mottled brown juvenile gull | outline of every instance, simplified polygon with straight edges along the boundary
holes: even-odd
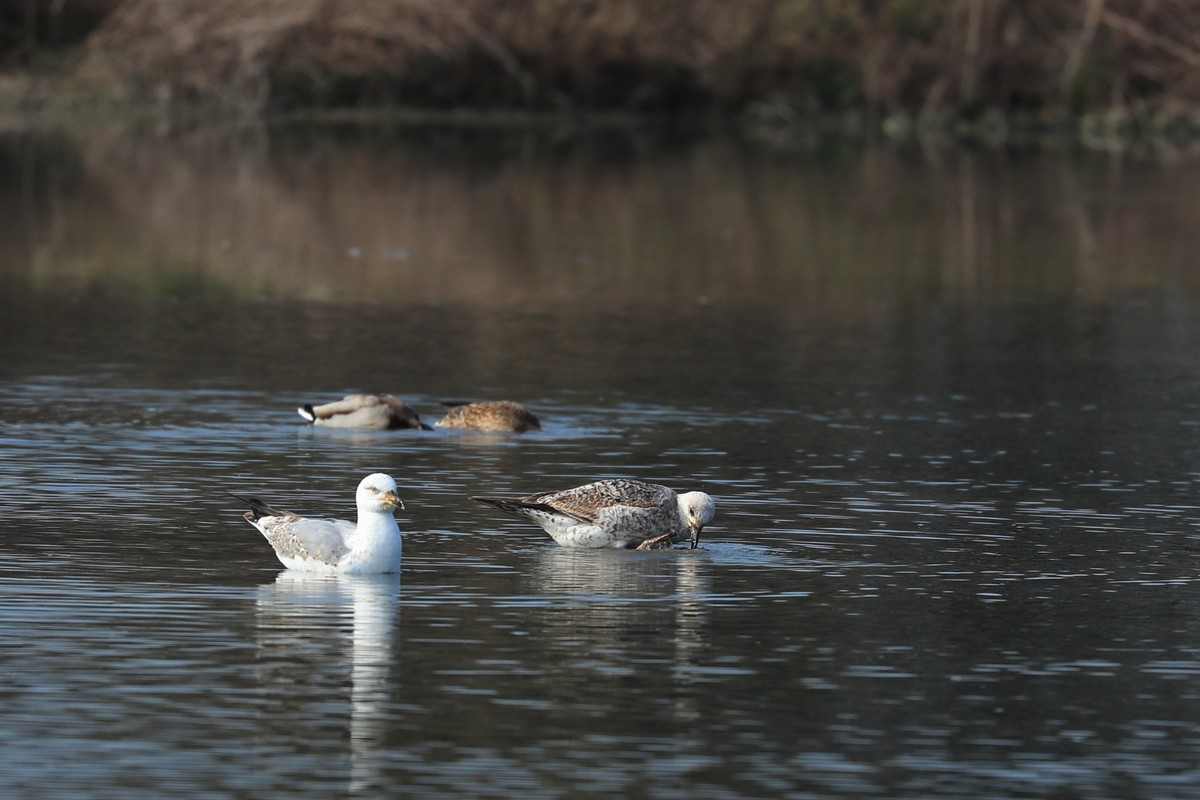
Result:
[[[393,429],[418,429],[431,430],[430,426],[421,422],[419,415],[402,400],[387,394],[357,394],[346,396],[341,400],[315,406],[307,404],[297,409],[299,415],[314,425],[341,428],[372,429],[378,430]]]
[[[397,507],[403,508],[395,481],[385,473],[374,473],[361,480],[356,492],[358,516],[357,523],[342,520],[305,517],[275,509],[256,498],[231,495],[251,507],[243,517],[264,535],[283,564],[291,570],[332,574],[379,574],[399,571],[402,547],[401,533],[392,512]]]
[[[678,494],[667,487],[632,479],[614,479],[591,483],[570,490],[513,497],[479,496],[470,498],[537,522],[563,547],[596,548],[659,549],[689,539],[693,549],[697,547],[701,530],[715,516],[715,501],[702,491]]]
[[[436,427],[455,429],[494,432],[513,432],[518,433],[542,430],[538,418],[523,405],[512,401],[488,401],[490,402],[452,403],[443,403],[450,407],[444,418],[435,423]]]

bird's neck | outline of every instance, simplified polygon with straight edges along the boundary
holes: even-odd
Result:
[[[372,540],[387,539],[400,535],[398,525],[392,513],[372,511],[360,511],[358,518],[358,525],[354,535],[356,545],[361,546]]]
[[[352,550],[339,565],[339,570],[348,574],[365,574],[397,572],[402,551],[402,537],[396,521],[391,513],[381,512],[360,512],[356,529],[346,542]]]

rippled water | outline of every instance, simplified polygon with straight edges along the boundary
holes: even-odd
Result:
[[[320,303],[294,298],[145,297],[120,286],[47,286],[9,267],[0,355],[0,790],[8,796],[187,796],[764,797],[1188,797],[1200,795],[1200,510],[1195,440],[1200,422],[1200,301],[1168,280],[1097,299],[1067,293],[906,302],[864,316],[811,314],[740,303],[583,304],[555,296],[524,304]],[[536,528],[465,500],[470,493],[558,489],[622,474],[713,493],[719,512],[698,550],[648,553],[564,551]],[[225,491],[252,492],[288,509],[348,516],[358,478],[379,469],[398,477],[406,548],[400,578],[324,580],[286,574]],[[358,389],[395,390],[432,420],[442,398],[507,397],[528,402],[543,419],[543,434],[486,437],[447,432],[327,432],[302,426],[295,405]]]

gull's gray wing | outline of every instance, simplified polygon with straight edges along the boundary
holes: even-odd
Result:
[[[334,566],[350,551],[345,538],[356,529],[355,524],[344,520],[307,518],[288,515],[283,517],[265,517],[258,521],[260,528],[271,545],[281,557],[311,560]]]

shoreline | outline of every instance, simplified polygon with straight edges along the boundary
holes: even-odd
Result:
[[[1200,6],[1180,0],[1149,4],[1134,0],[1096,0],[1065,4],[1029,4],[1017,0],[792,2],[788,0],[673,0],[652,4],[621,0],[586,5],[563,0],[428,4],[417,0],[211,3],[206,0],[81,0],[68,4],[32,0],[0,30],[0,50],[8,49],[0,74],[0,114],[7,119],[144,120],[156,125],[281,124],[289,120],[378,120],[397,124],[500,128],[555,126],[582,130],[657,126],[687,136],[716,129],[787,147],[822,138],[940,141],[1022,146],[1048,140],[1077,141],[1090,148],[1191,147],[1200,139],[1200,51],[1185,33],[1200,26]]]
[[[1000,147],[1054,144],[1082,145],[1085,149],[1117,152],[1161,148],[1189,152],[1200,151],[1200,111],[1172,104],[1140,110],[1118,107],[1075,115],[1014,112],[991,109],[971,114],[960,112],[912,113],[905,111],[878,113],[861,110],[803,112],[781,102],[752,104],[739,111],[708,109],[673,112],[574,108],[561,110],[466,106],[440,108],[386,104],[333,107],[310,106],[281,110],[253,110],[217,100],[157,101],[127,97],[114,90],[102,90],[69,76],[13,71],[0,74],[0,128],[23,128],[46,124],[70,126],[96,124],[150,125],[167,130],[237,126],[335,125],[339,124],[496,130],[553,130],[571,135],[600,131],[670,131],[686,139],[723,135],[785,148],[831,140],[904,143],[938,143]]]

